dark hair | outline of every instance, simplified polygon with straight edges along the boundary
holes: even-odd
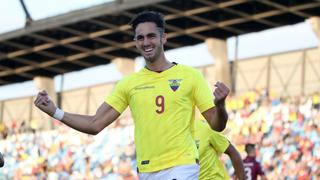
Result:
[[[129,24],[133,28],[134,32],[135,30],[138,25],[138,24],[146,22],[151,22],[155,23],[157,27],[162,29],[164,33],[165,26],[165,22],[163,16],[163,14],[159,12],[151,11],[144,11],[138,14],[131,20]]]
[[[255,149],[255,145],[250,143],[249,143],[245,145],[245,150],[248,154],[249,153]]]

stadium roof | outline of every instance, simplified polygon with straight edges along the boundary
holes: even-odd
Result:
[[[320,0],[259,0],[254,1],[250,0],[132,0],[118,0],[97,6],[33,22],[28,27],[0,35],[0,85],[2,85],[31,80],[36,76],[45,76],[52,77],[56,75],[108,63],[116,57],[123,57],[134,58],[139,55],[133,43],[133,32],[127,24],[135,14],[144,10],[156,10],[164,13],[167,24],[168,42],[165,49],[172,49],[204,42],[205,39],[212,37],[223,39],[230,37],[301,22],[312,16],[320,16]]]

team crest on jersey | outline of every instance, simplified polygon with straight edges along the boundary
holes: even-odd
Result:
[[[171,88],[174,92],[179,88],[180,84],[180,82],[183,80],[181,79],[172,79],[168,80],[169,82],[169,84]]]

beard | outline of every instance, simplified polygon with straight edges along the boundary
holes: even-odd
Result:
[[[144,54],[143,55],[143,56],[145,60],[146,61],[150,63],[152,63],[158,60],[160,56],[163,49],[162,46],[158,46],[154,51],[155,51],[153,55],[152,56],[148,56]]]

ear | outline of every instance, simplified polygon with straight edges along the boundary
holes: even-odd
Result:
[[[161,39],[163,44],[165,44],[167,41],[167,33],[163,33],[162,36],[162,38]]]
[[[134,41],[136,49],[137,48],[138,50],[138,45],[137,41]]]
[[[134,39],[135,40],[133,40],[136,48],[139,49],[138,46],[139,48],[138,43],[138,41]]]

